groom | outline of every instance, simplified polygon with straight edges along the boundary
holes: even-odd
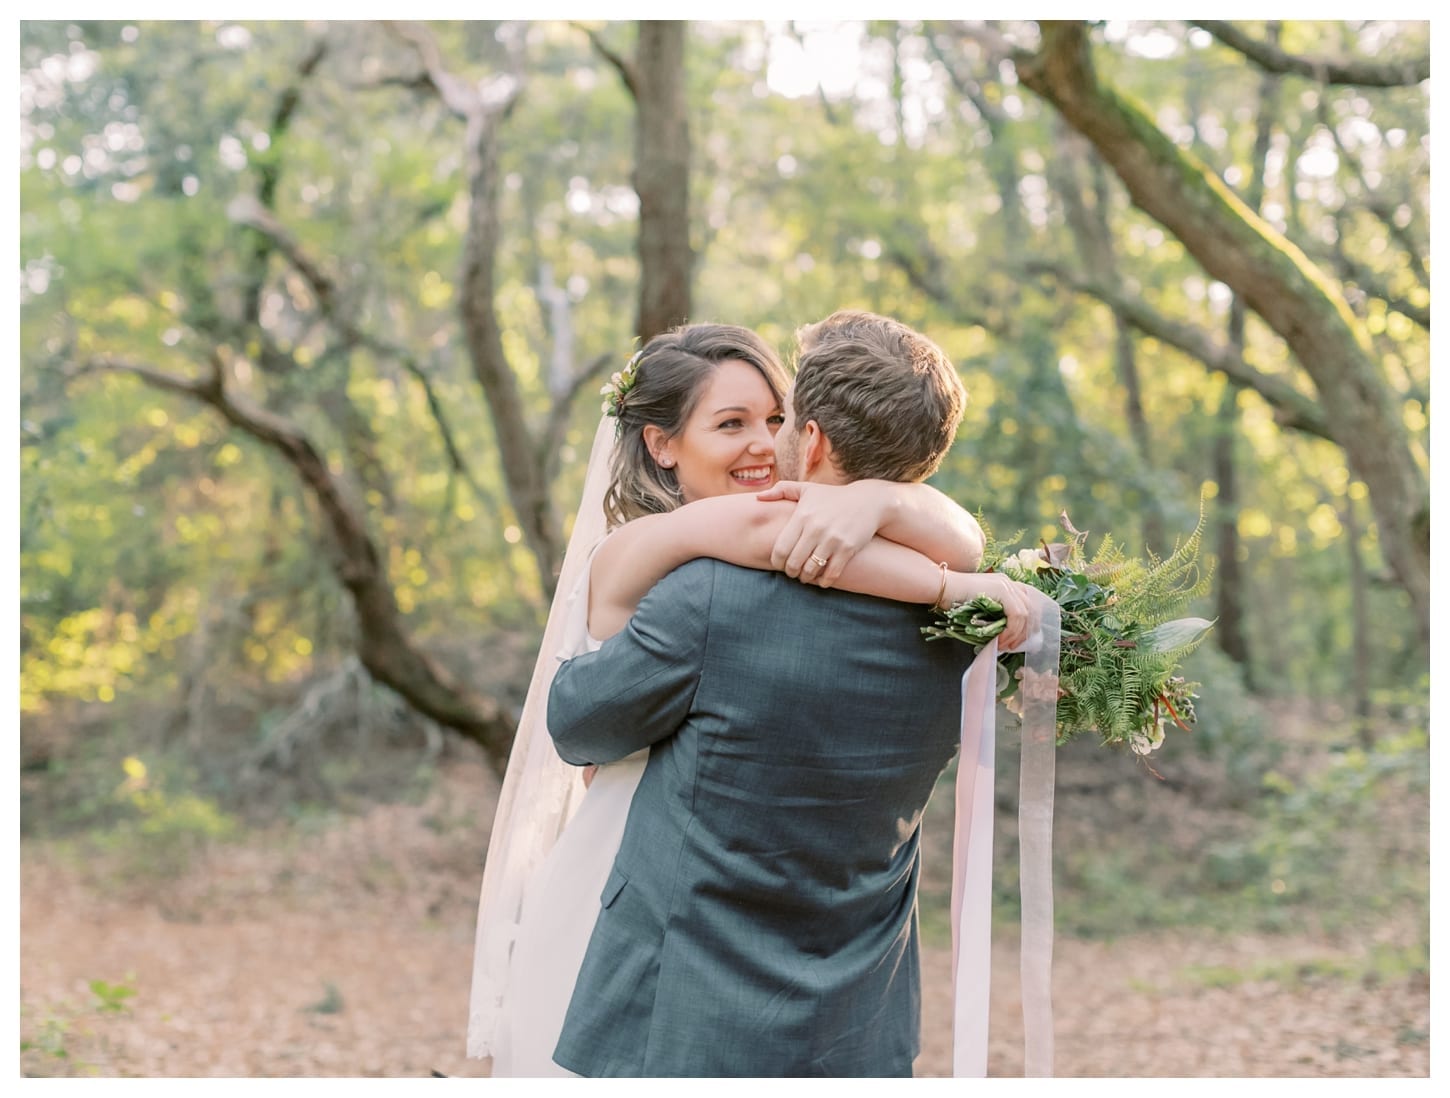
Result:
[[[927,609],[803,584],[782,575],[701,559],[675,570],[648,593],[624,632],[560,668],[551,691],[547,723],[561,757],[574,764],[605,763],[652,745],[555,1054],[558,1064],[584,1076],[908,1076],[919,1047],[920,981],[916,902],[921,811],[958,746],[961,682],[971,648],[924,642]],[[838,313],[803,331],[795,383],[777,440],[777,462],[785,478],[839,484],[864,476],[919,481],[938,468],[960,421],[966,393],[945,355],[925,337],[894,321],[867,313]]]

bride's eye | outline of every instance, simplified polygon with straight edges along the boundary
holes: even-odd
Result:
[[[781,413],[776,413],[767,418],[768,425],[778,428],[784,424],[784,415]]]
[[[719,429],[734,429],[743,426],[743,421],[738,418],[731,418],[719,424]]]

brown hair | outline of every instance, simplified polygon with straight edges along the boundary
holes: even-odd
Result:
[[[935,472],[954,440],[966,403],[966,392],[949,359],[931,340],[896,320],[863,311],[844,310],[796,331],[799,350],[792,402],[796,431],[814,419],[830,442],[838,471],[849,479],[877,478],[898,481],[921,481]]]
[[[683,501],[676,472],[658,465],[643,439],[644,426],[656,425],[671,439],[681,433],[707,382],[722,361],[741,360],[759,370],[777,401],[783,401],[789,382],[777,353],[752,330],[734,325],[699,323],[678,327],[649,339],[635,360],[635,382],[625,396],[619,414],[619,436],[611,468],[611,482],[603,500],[606,519],[611,528],[647,514],[669,512],[679,507]]]

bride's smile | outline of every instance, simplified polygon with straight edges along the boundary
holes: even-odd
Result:
[[[756,491],[769,487],[774,478],[774,469],[772,465],[766,464],[732,470],[731,475],[736,481],[749,490]]]
[[[685,503],[731,493],[757,492],[772,486],[776,480],[775,437],[784,418],[780,405],[759,369],[743,361],[732,359],[721,362],[710,379],[703,386],[682,430],[674,437],[660,439],[653,452],[659,465],[675,471]]]

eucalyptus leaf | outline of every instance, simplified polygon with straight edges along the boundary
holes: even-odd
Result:
[[[1215,623],[1202,618],[1190,617],[1172,620],[1161,624],[1144,634],[1141,645],[1151,651],[1167,653],[1180,650],[1199,641]]]

